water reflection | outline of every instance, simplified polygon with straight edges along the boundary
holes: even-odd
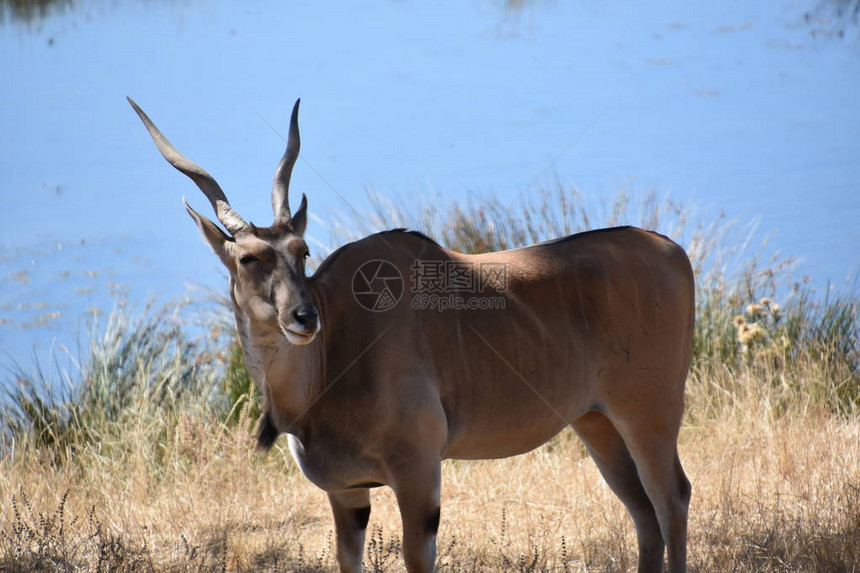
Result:
[[[60,16],[87,9],[100,8],[120,8],[120,3],[108,2],[73,0],[0,0],[0,24],[10,23],[21,23],[26,25],[28,29],[36,31],[41,22],[53,16]],[[140,3],[149,3],[153,0],[139,0]]]
[[[82,2],[81,0],[0,0],[0,24],[11,22],[23,23],[30,27],[52,16],[82,9],[88,5],[92,7],[93,3]],[[836,35],[842,36],[842,32],[847,25],[856,25],[860,19],[860,0],[822,0],[817,8],[805,14],[806,23],[814,28],[816,24],[826,23],[835,26]],[[511,13],[520,13],[528,9],[548,8],[556,3],[552,0],[496,0],[495,4],[504,11]],[[816,30],[812,30],[812,35],[817,35]]]
[[[0,0],[0,24],[10,21],[23,23],[31,26],[40,22],[48,17],[82,9],[88,4],[92,7],[92,2],[88,3],[77,0]],[[551,0],[496,0],[496,4],[506,11],[516,13],[521,12],[528,8],[551,5]],[[837,0],[841,3],[850,4],[856,0]],[[855,1],[860,5],[860,0]]]
[[[8,20],[18,21],[30,24],[46,18],[51,15],[65,11],[74,6],[74,0],[0,0],[0,22],[4,22]]]
[[[804,19],[810,33],[813,37],[833,37],[844,38],[846,28],[850,26],[856,26],[860,17],[860,0],[822,0],[814,10],[804,13]]]
[[[856,23],[860,14],[860,0],[829,0],[826,4],[831,4],[835,9],[838,16],[843,17],[851,17],[854,23]]]

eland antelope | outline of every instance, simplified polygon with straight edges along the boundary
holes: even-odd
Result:
[[[287,148],[277,168],[272,190],[274,224],[264,228],[245,221],[231,206],[214,177],[179,153],[134,102],[129,99],[164,158],[201,188],[227,232],[185,204],[205,240],[229,271],[229,287],[239,336],[250,374],[262,393],[264,406],[257,441],[268,449],[282,432],[288,434],[289,448],[304,476],[327,493],[335,521],[337,561],[342,572],[360,572],[366,529],[371,511],[369,489],[387,484],[394,490],[402,518],[404,561],[409,572],[434,571],[440,511],[441,462],[445,459],[503,458],[533,450],[570,425],[581,438],[606,481],[631,514],[639,542],[638,572],[661,572],[666,552],[670,573],[686,571],[687,514],[691,490],[676,449],[694,329],[694,277],[684,249],[662,235],[631,227],[595,230],[509,251],[472,255],[449,251],[419,233],[397,230],[378,233],[340,248],[324,260],[312,276],[306,276],[307,197],[292,214],[288,198],[289,179],[299,153],[298,104],[292,111]],[[448,284],[449,310],[422,306],[416,273],[424,266],[429,271],[454,268],[460,281]],[[368,305],[359,294],[385,295],[384,305]],[[504,306],[482,304],[492,297]],[[468,293],[453,288],[472,284]],[[438,290],[439,281],[422,285]]]

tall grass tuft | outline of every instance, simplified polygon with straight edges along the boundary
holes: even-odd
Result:
[[[2,436],[5,445],[25,443],[67,459],[83,444],[102,443],[105,448],[124,447],[124,436],[131,425],[156,422],[152,427],[167,428],[180,410],[206,409],[218,405],[223,366],[217,358],[202,347],[200,337],[192,338],[182,313],[188,303],[169,303],[161,308],[148,304],[138,312],[122,301],[110,314],[103,328],[95,321],[89,329],[90,345],[86,354],[71,362],[73,369],[62,369],[58,359],[54,367],[56,377],[49,376],[41,364],[31,373],[19,367],[6,387],[6,398],[0,402],[0,414],[6,423]]]
[[[256,422],[261,413],[261,404],[253,381],[245,365],[244,353],[237,337],[234,335],[228,350],[229,354],[224,375],[223,384],[226,402],[230,407],[230,412],[226,421],[230,424],[238,423],[243,414],[252,422]]]

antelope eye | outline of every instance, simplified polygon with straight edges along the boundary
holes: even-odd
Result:
[[[245,265],[260,261],[261,260],[257,257],[253,255],[243,255],[239,260],[239,262],[243,265]]]
[[[306,251],[303,256],[303,257],[306,261],[310,256],[310,252],[308,251]]]

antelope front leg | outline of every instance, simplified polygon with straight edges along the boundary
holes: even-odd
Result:
[[[399,505],[403,526],[403,553],[407,571],[411,573],[430,573],[435,570],[436,550],[436,536],[440,521],[440,500],[441,468],[439,460],[414,466],[410,471],[397,476],[396,482],[393,486]]]
[[[336,531],[337,559],[341,573],[360,573],[361,569],[366,530],[371,508],[368,489],[360,489],[343,492],[328,493],[329,501],[333,512]]]

